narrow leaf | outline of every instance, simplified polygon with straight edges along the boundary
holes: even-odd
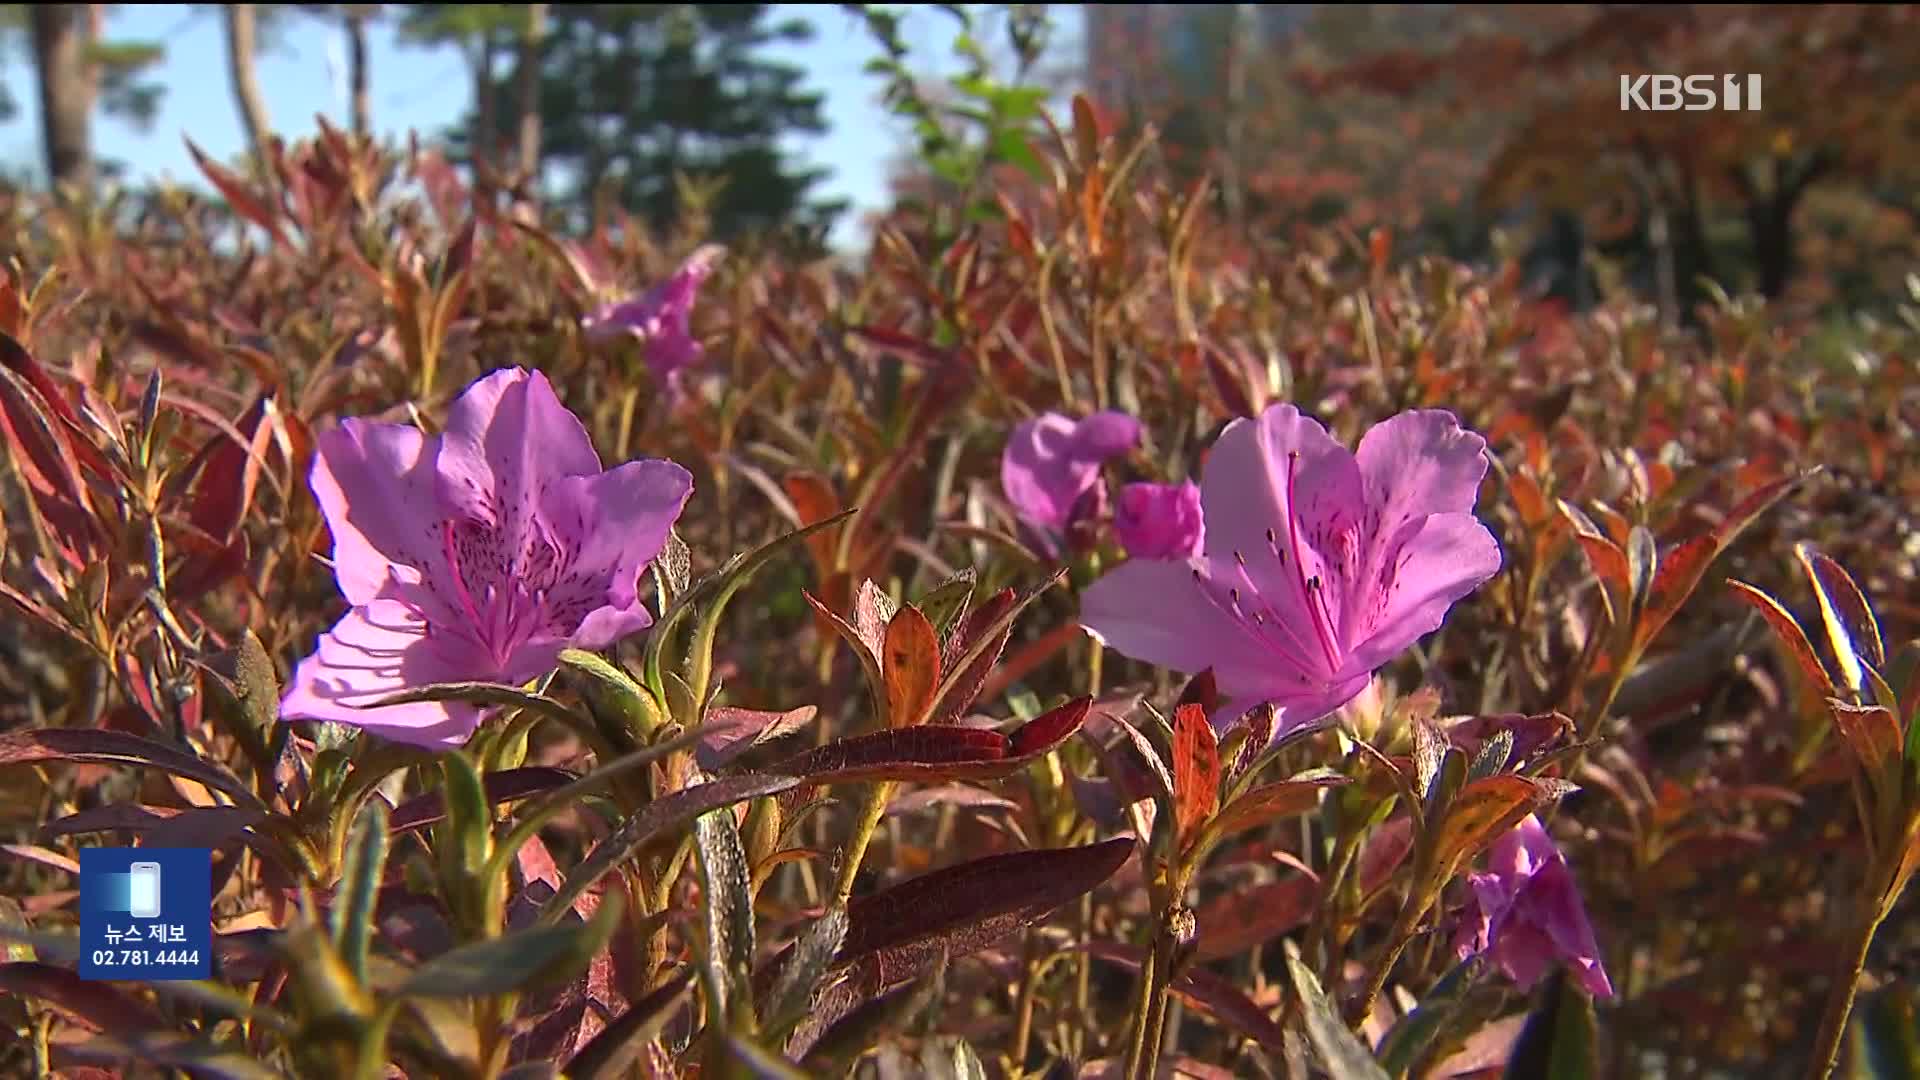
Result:
[[[1510,774],[1482,779],[1465,785],[1448,808],[1438,827],[1433,865],[1439,868],[1451,868],[1461,857],[1469,857],[1518,823],[1546,800],[1541,786],[1531,779]]]
[[[1333,1080],[1389,1080],[1386,1072],[1375,1060],[1368,1048],[1340,1019],[1315,976],[1299,958],[1297,946],[1287,942],[1287,967],[1296,992],[1300,996],[1308,1039],[1321,1063]]]
[[[1332,775],[1307,779],[1292,779],[1262,785],[1244,793],[1227,805],[1213,820],[1212,828],[1223,837],[1239,831],[1270,823],[1278,819],[1314,810],[1319,804],[1320,791],[1326,787],[1342,785],[1352,782],[1346,776]]]
[[[762,1012],[764,1026],[782,1032],[805,1015],[811,997],[846,938],[849,918],[844,907],[833,907],[806,927],[789,950]]]
[[[953,629],[958,626],[968,610],[977,578],[975,571],[967,567],[920,598],[916,605],[939,633],[944,647]]]
[[[941,670],[940,642],[934,627],[916,607],[908,606],[897,613],[887,625],[881,659],[888,700],[887,725],[896,729],[916,726],[925,722],[940,680]]]
[[[219,765],[203,760],[174,747],[118,731],[90,729],[47,728],[0,734],[0,766],[57,761],[134,765],[155,768],[199,782],[234,798],[239,805],[258,810],[266,809],[253,792]]]
[[[1183,847],[1189,843],[1218,807],[1219,761],[1216,741],[1203,704],[1181,704],[1174,712],[1173,768],[1176,823]]]
[[[413,972],[398,988],[399,994],[429,997],[481,997],[525,990],[569,980],[585,968],[591,957],[604,948],[623,915],[623,895],[618,890],[606,894],[589,923],[536,927],[500,937],[462,945],[431,959]]]
[[[1091,845],[1062,849],[1023,851],[984,857],[927,874],[866,897],[855,898],[848,907],[848,932],[833,966],[862,965],[883,988],[906,980],[940,955],[964,956],[1046,918],[1053,910],[1104,883],[1130,857],[1136,846],[1132,838],[1122,837]]]
[[[990,779],[1011,775],[1066,741],[1077,731],[1092,707],[1090,698],[1080,698],[1057,707],[1007,735],[985,729],[943,725],[897,729],[837,740],[822,747],[800,753],[769,767],[767,771],[823,784],[887,780],[929,782],[962,779]]]
[[[389,839],[389,817],[384,800],[372,799],[361,810],[344,855],[341,883],[344,900],[336,902],[332,910],[332,935],[343,962],[358,980],[366,982],[368,946],[374,927],[376,901],[387,858]]]
[[[1822,698],[1837,694],[1837,688],[1796,619],[1768,593],[1744,582],[1729,578],[1727,583],[1737,597],[1745,601],[1759,612],[1772,630],[1776,639]]]
[[[1830,649],[1848,689],[1859,695],[1866,685],[1862,661],[1876,669],[1885,667],[1884,646],[1877,623],[1858,586],[1837,563],[1802,542],[1795,545],[1795,554],[1808,578],[1820,608],[1821,618]]]
[[[1511,1080],[1524,1080],[1535,1077],[1551,1077],[1555,1080],[1586,1080],[1597,1073],[1597,1030],[1593,1004],[1582,989],[1557,967],[1546,981],[1538,1006],[1529,1016],[1513,1048],[1503,1075]]]
[[[609,1080],[627,1075],[647,1043],[656,1038],[671,1018],[690,987],[695,973],[693,967],[684,967],[664,984],[632,1005],[576,1053],[566,1064],[565,1073],[572,1080]]]
[[[749,985],[755,948],[750,871],[734,817],[729,809],[706,813],[695,820],[695,845],[699,864],[706,939],[702,957],[709,994],[715,995],[714,1012],[708,1023],[717,1025],[741,1003]]]
[[[657,798],[623,822],[620,827],[597,843],[571,872],[542,909],[541,924],[556,923],[588,889],[610,871],[634,859],[651,840],[692,820],[737,803],[787,790],[800,781],[790,776],[750,774],[709,780]]]
[[[1783,498],[1805,479],[1805,475],[1779,480],[1764,486],[1741,501],[1707,534],[1695,537],[1675,547],[1664,559],[1648,591],[1646,605],[1635,628],[1633,641],[1636,654],[1649,644],[1696,588],[1710,563],[1735,540],[1757,517]]]

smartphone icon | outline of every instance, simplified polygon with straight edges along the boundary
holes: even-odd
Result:
[[[159,916],[161,911],[161,865],[156,862],[133,862],[130,867],[129,875],[130,887],[129,893],[130,913],[134,918],[154,918]]]

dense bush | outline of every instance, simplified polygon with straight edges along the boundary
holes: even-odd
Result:
[[[1390,234],[1303,251],[1249,247],[1213,219],[1205,189],[1171,190],[1081,107],[1044,159],[1054,181],[955,233],[892,216],[858,271],[760,249],[706,247],[697,213],[676,236],[648,236],[615,212],[575,240],[463,183],[431,152],[388,153],[327,130],[248,181],[205,162],[222,204],[181,192],[9,210],[18,252],[0,299],[7,471],[1,721],[7,1073],[149,1063],[225,1076],[826,1075],[1150,1075],[1155,1045],[1181,1075],[1612,1075],[1788,1075],[1837,1044],[1860,970],[1859,1044],[1896,1054],[1911,1007],[1897,907],[1920,809],[1916,587],[1916,319],[1835,327],[1726,297],[1682,335],[1626,294],[1578,316],[1531,299],[1516,267],[1395,260]],[[204,983],[94,984],[74,973],[76,849],[92,842],[215,848],[216,977]],[[334,696],[355,633],[408,649]]]

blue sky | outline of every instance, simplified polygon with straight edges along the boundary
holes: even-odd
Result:
[[[186,5],[122,5],[108,16],[108,37],[163,42],[167,58],[152,74],[167,90],[157,121],[146,131],[100,114],[93,124],[97,155],[127,162],[135,175],[194,183],[200,178],[183,143],[183,133],[218,161],[243,151],[244,138],[227,75],[219,13]],[[902,125],[878,105],[879,83],[861,67],[879,53],[862,26],[835,5],[775,5],[776,17],[799,16],[815,25],[813,42],[769,51],[808,70],[810,86],[826,94],[827,135],[794,140],[794,149],[805,161],[832,169],[822,194],[849,198],[853,204],[834,237],[835,246],[860,243],[859,212],[884,204],[885,164],[901,144]],[[455,50],[401,47],[387,26],[376,26],[369,40],[374,124],[379,134],[401,136],[411,127],[427,137],[450,123],[467,107],[471,77]],[[329,69],[329,55],[344,57],[342,35],[323,22],[302,16],[259,57],[258,69],[273,126],[290,139],[313,133],[315,113],[344,128],[348,114],[339,89],[345,81]],[[34,76],[30,58],[15,49],[0,71],[20,110],[12,121],[0,126],[0,151],[9,166],[40,168],[41,151]],[[950,47],[956,22],[924,5],[908,5],[903,34],[913,50],[909,61],[929,74],[948,75],[957,68]],[[1057,49],[1078,49],[1081,20],[1077,6],[1057,5]]]

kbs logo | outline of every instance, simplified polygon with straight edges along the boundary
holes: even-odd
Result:
[[[1760,111],[1762,99],[1762,78],[1759,74],[1710,76],[1645,75],[1631,76],[1623,74],[1619,76],[1621,111],[1706,111],[1718,109],[1730,111]]]

